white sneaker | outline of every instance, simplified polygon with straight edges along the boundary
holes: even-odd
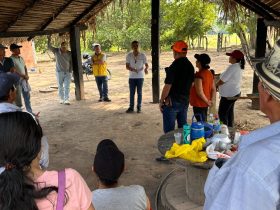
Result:
[[[64,100],[60,99],[59,103],[62,104],[64,103]]]
[[[65,100],[64,103],[66,105],[70,105],[70,101],[69,100]]]

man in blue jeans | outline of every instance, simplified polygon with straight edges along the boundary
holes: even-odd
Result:
[[[71,79],[72,65],[72,57],[71,52],[67,50],[67,44],[66,42],[62,42],[59,49],[51,46],[51,38],[52,37],[48,36],[48,49],[52,51],[54,53],[56,60],[56,74],[58,86],[60,102],[60,104],[70,105],[69,96]]]
[[[163,115],[163,126],[164,134],[175,129],[175,122],[177,119],[178,128],[182,128],[185,123],[186,123],[188,106],[189,104],[189,94],[191,86],[194,80],[194,68],[193,66],[186,56],[187,54],[188,46],[185,42],[180,40],[175,42],[171,48],[173,51],[174,61],[170,66],[166,68],[166,77],[164,82],[165,84],[162,90],[159,106],[161,111]],[[165,160],[163,156],[157,159],[158,161]]]
[[[130,102],[129,107],[126,112],[127,113],[133,113],[134,111],[134,99],[135,91],[137,88],[137,113],[141,113],[142,95],[142,90],[144,79],[144,73],[148,75],[148,66],[147,59],[145,54],[140,52],[139,49],[139,42],[134,40],[131,44],[132,52],[128,53],[126,57],[126,68],[129,72],[129,82],[130,98]]]

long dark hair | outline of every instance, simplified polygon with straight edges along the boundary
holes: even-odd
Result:
[[[12,112],[8,113],[4,113],[0,114],[0,167],[4,167],[5,169],[0,175],[0,210],[38,210],[35,199],[45,198],[51,191],[57,191],[57,187],[49,187],[38,189],[34,186],[37,185],[27,175],[29,171],[31,162],[36,158],[40,151],[41,147],[41,143],[42,131],[41,127],[31,114],[23,112]]]
[[[241,59],[236,59],[237,62],[240,63],[241,70],[242,68],[244,71],[245,65],[245,59],[243,58]]]

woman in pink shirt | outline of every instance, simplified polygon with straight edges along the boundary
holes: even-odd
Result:
[[[0,209],[27,210],[55,210],[57,205],[58,186],[58,171],[46,171],[42,170],[39,164],[40,157],[42,130],[39,124],[31,114],[24,112],[12,112],[0,114],[0,200]],[[92,197],[91,192],[83,179],[78,172],[72,169],[65,169],[65,184],[64,201],[63,210],[94,210],[91,201]]]

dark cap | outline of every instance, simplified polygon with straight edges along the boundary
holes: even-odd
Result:
[[[210,64],[211,60],[211,59],[208,54],[202,53],[204,54],[195,54],[194,56],[197,60],[197,62],[198,60],[201,64],[206,65]]]
[[[14,85],[18,85],[16,84],[18,83],[20,78],[17,74],[13,73],[0,73],[0,98],[5,96],[9,94],[9,92]]]
[[[10,50],[12,50],[17,49],[23,47],[14,43],[13,42],[10,46]]]
[[[244,59],[244,54],[239,50],[235,50],[230,53],[226,53],[227,56],[230,56],[236,59]]]
[[[124,154],[121,152],[113,141],[109,139],[105,139],[100,142],[97,147],[96,155],[95,156],[93,165],[95,173],[96,173],[101,180],[106,180],[112,182],[117,182],[124,169]]]
[[[0,44],[0,49],[7,49],[7,47],[2,44]]]

